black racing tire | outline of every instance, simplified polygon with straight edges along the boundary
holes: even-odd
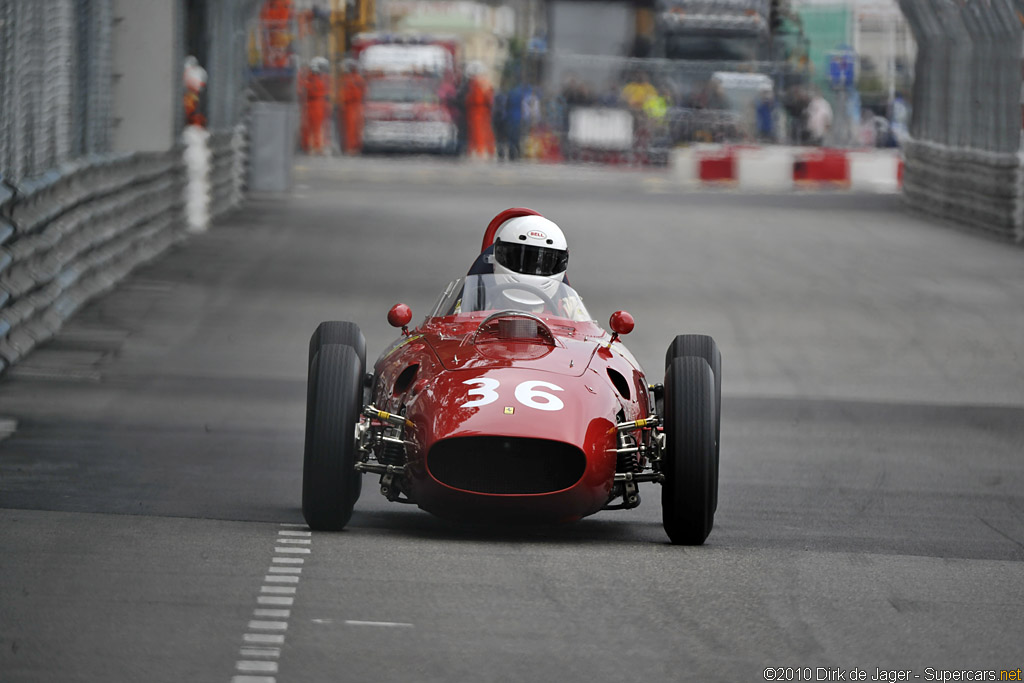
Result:
[[[319,324],[310,339],[307,368],[312,366],[313,359],[320,347],[327,344],[342,344],[350,346],[355,350],[361,364],[365,369],[366,344],[365,339],[359,327],[355,323],[344,321],[326,321]]]
[[[715,458],[714,426],[715,422],[714,377],[709,364],[702,358],[687,356],[671,360],[665,376],[665,406],[664,425],[667,444],[662,459],[662,471],[665,477],[662,487],[663,524],[672,544],[699,545],[704,543],[713,526],[718,483],[718,476]]]
[[[308,390],[306,430],[303,471],[302,506],[304,518],[312,530],[338,531],[348,523],[361,489],[361,475],[354,470],[356,455],[355,430],[360,415],[363,377],[360,360],[352,347],[341,344],[322,345],[314,357],[310,372],[312,385]]]
[[[715,341],[711,336],[695,334],[677,335],[666,352],[666,371],[673,359],[690,356],[703,358],[711,367],[714,377],[715,423],[715,460],[716,474],[719,470],[720,452],[722,359],[720,351]],[[715,509],[717,509],[717,489],[714,500]]]
[[[358,356],[361,376],[365,371],[366,342],[361,330],[355,323],[344,321],[326,321],[319,324],[310,338],[308,355],[307,376],[307,407],[314,399],[311,392],[315,384],[312,369],[314,357],[324,345],[333,344],[340,344],[352,347]],[[309,434],[311,427],[309,422],[312,413],[307,409],[307,416],[306,433]],[[361,394],[361,399],[366,397]]]

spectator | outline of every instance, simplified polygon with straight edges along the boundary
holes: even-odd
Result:
[[[311,60],[309,69],[302,73],[299,80],[300,98],[302,105],[302,149],[311,154],[323,154],[326,150],[324,127],[327,115],[328,81],[327,73],[328,61],[322,57],[317,57]]]
[[[816,146],[824,145],[825,137],[831,128],[833,117],[832,107],[819,91],[815,91],[806,109],[807,128],[809,136],[809,143]]]
[[[507,92],[505,100],[505,120],[508,150],[508,161],[518,161],[522,156],[522,147],[524,108],[527,99],[531,92],[530,86],[523,83],[518,83]]]
[[[466,97],[466,111],[468,138],[468,150],[471,157],[487,159],[493,158],[495,153],[495,144],[492,126],[492,109],[494,98],[493,91],[485,75],[483,66],[475,62],[468,71],[470,79]]]
[[[492,110],[492,127],[495,139],[495,154],[498,159],[507,159],[509,139],[507,125],[507,93],[504,91],[500,91],[495,94]]]
[[[344,64],[340,87],[340,96],[342,104],[343,134],[343,151],[347,154],[360,154],[361,148],[363,121],[363,107],[366,85],[364,80],[357,70],[355,60],[347,59]]]
[[[790,144],[804,144],[806,136],[805,113],[810,100],[809,96],[805,89],[794,85],[785,92],[782,103],[788,118],[788,140]]]
[[[757,128],[757,137],[760,142],[775,143],[775,100],[773,91],[770,87],[766,86],[761,89],[759,97],[755,107],[755,112]]]

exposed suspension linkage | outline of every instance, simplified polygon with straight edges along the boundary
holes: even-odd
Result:
[[[403,485],[406,474],[406,443],[404,433],[406,427],[414,427],[414,423],[403,416],[380,410],[372,405],[366,405],[362,414],[369,419],[360,423],[357,429],[357,442],[361,458],[355,465],[355,471],[362,473],[380,474],[381,493],[390,501],[409,503],[414,502],[403,496],[406,492]]]
[[[660,462],[664,439],[664,433],[654,431],[660,423],[658,415],[652,415],[648,418],[618,423],[615,428],[617,435],[617,464],[612,499],[621,496],[622,502],[615,505],[605,505],[605,510],[636,508],[640,503],[639,482],[664,482],[664,477],[660,471]]]

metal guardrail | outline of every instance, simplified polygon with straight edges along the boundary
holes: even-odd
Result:
[[[34,347],[50,338],[79,307],[188,234],[184,214],[186,174],[181,147],[161,153],[110,154],[113,122],[111,112],[113,75],[112,40],[116,27],[112,0],[0,0],[0,372],[19,360]],[[241,203],[248,151],[246,136],[246,28],[258,5],[258,0],[235,0],[208,4],[207,19],[215,40],[211,40],[209,101],[211,133],[209,175],[202,180],[209,191],[210,215],[218,216]]]
[[[1020,0],[991,0],[985,3],[962,3],[951,0],[899,0],[918,45],[910,137],[904,147],[906,162],[903,191],[910,206],[928,213],[976,226],[1018,242],[1024,241],[1024,188],[1021,183],[1021,166],[1017,151],[1021,148],[1020,63],[1022,28],[1017,12],[1024,9]]]
[[[184,180],[180,149],[161,154],[138,154],[66,165],[62,170],[48,173],[34,181],[20,184],[11,198],[2,205],[6,229],[0,248],[0,370],[15,362],[40,343],[49,339],[78,308],[98,293],[107,290],[138,265],[153,258],[184,235],[182,212]]]

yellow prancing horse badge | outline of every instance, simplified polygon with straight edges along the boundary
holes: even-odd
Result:
[[[513,415],[516,409],[512,406],[507,406],[505,407],[504,408],[504,414],[509,415]]]

